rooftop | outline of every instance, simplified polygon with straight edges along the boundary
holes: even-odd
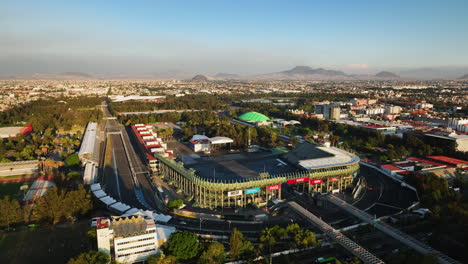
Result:
[[[305,142],[300,144],[294,149],[288,153],[283,157],[291,163],[299,166],[305,169],[311,169],[335,166],[346,165],[359,162],[359,158],[355,155],[335,147],[320,147],[315,145],[308,142]]]

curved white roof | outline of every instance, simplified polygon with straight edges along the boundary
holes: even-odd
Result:
[[[233,139],[226,137],[219,136],[215,137],[209,138],[209,140],[211,143],[212,144],[220,144],[233,143]]]

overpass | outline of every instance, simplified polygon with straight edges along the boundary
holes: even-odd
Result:
[[[337,230],[332,227],[310,212],[295,202],[288,202],[287,205],[318,228],[326,235],[351,253],[356,256],[360,259],[365,263],[372,264],[383,264],[384,262],[347,237]]]
[[[431,254],[435,255],[438,259],[439,263],[450,264],[460,264],[462,263],[453,259],[408,235],[393,227],[376,219],[368,213],[364,212],[333,195],[327,196],[322,197],[323,200],[330,202],[340,208],[352,215],[375,227],[375,228],[397,240],[403,244],[422,254]]]

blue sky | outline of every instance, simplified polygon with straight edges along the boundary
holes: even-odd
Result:
[[[0,63],[0,73],[84,71],[99,73],[140,73],[170,71],[180,71],[212,74],[218,72],[249,74],[278,71],[299,65],[340,69],[356,73],[373,72],[382,69],[396,69],[422,67],[468,66],[468,1],[358,1],[354,0],[302,1],[221,1],[46,1],[18,1],[0,1]]]

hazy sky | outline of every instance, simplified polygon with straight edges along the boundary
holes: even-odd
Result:
[[[263,1],[259,0],[213,1],[196,0],[178,1],[115,1],[47,1],[2,0],[0,4],[0,74],[37,73],[53,73],[69,71],[78,71],[90,73],[143,73],[176,71],[213,74],[219,72],[247,74],[281,71],[296,65],[341,69],[347,72],[374,72],[380,69],[445,66],[468,66],[468,0],[383,1],[377,0],[367,1],[347,0]]]

